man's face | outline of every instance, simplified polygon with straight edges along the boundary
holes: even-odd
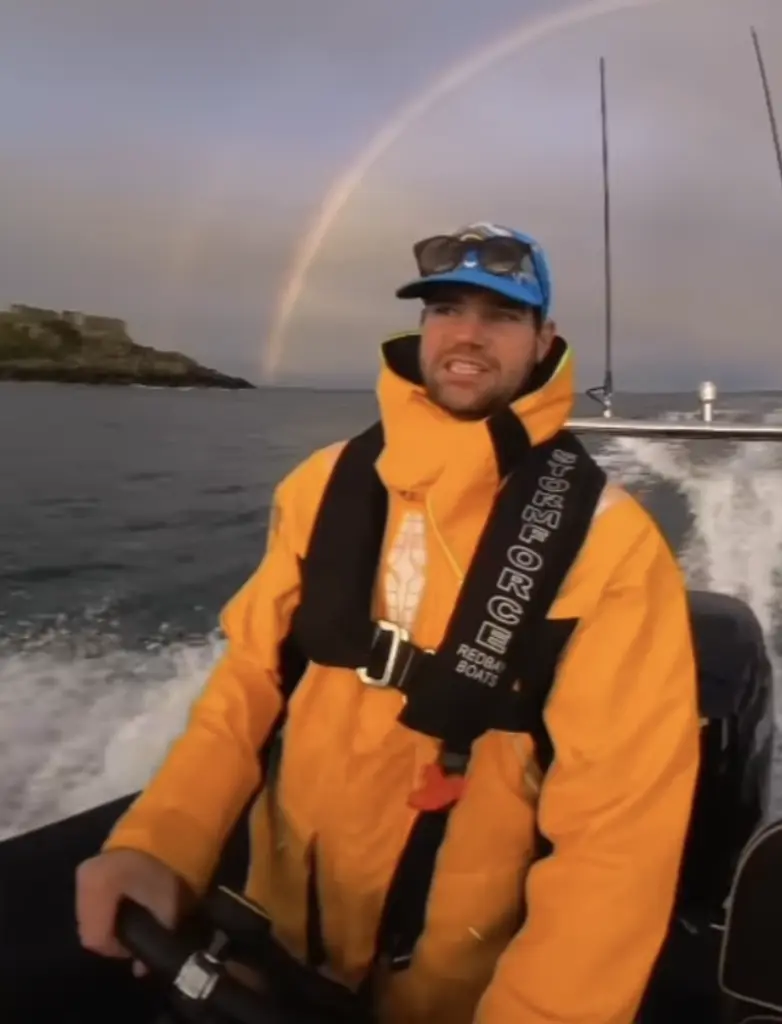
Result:
[[[532,311],[519,306],[494,293],[477,289],[442,286],[427,299],[422,320],[420,357],[422,374],[429,398],[458,419],[481,419],[506,406],[521,389],[534,367],[547,353],[555,335],[555,325],[549,321],[538,331]]]

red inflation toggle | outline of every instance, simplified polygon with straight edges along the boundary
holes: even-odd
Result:
[[[466,780],[461,774],[446,774],[439,762],[424,766],[423,773],[423,781],[421,787],[409,795],[408,805],[420,811],[433,811],[442,810],[457,802],[463,794]]]

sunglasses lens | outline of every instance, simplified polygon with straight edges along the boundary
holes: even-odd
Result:
[[[414,245],[414,253],[421,276],[425,277],[449,272],[460,266],[468,252],[474,252],[484,270],[495,275],[512,275],[520,272],[536,278],[536,268],[530,246],[515,238],[494,236],[489,238],[463,237],[440,235],[421,240]]]
[[[447,236],[437,236],[418,243],[415,248],[415,254],[421,275],[426,276],[447,272],[452,270],[459,265],[463,256],[464,247],[458,239]]]
[[[529,249],[514,238],[493,237],[484,241],[480,249],[480,260],[484,268],[492,273],[503,275],[511,274],[520,270],[527,272],[534,272],[534,267]]]

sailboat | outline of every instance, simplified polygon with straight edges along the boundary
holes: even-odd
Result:
[[[343,1024],[368,1018],[353,1016],[335,991],[318,1008],[290,1005],[273,984],[282,978],[306,988],[305,969],[264,945],[265,920],[238,895],[248,859],[247,822],[243,817],[229,839],[210,891],[191,920],[173,932],[163,927],[139,905],[125,900],[117,921],[117,937],[150,972],[142,982],[134,977],[126,963],[88,955],[79,945],[74,916],[75,866],[95,853],[114,823],[135,798],[135,793],[0,843],[0,1019],[3,1024],[49,1024],[53,1021],[128,1024],[185,1020],[216,1024]],[[701,685],[702,765],[675,907],[668,935],[649,984],[637,1024],[782,1024],[782,971],[778,962],[782,941],[782,823],[769,820],[775,725],[771,660],[757,615],[747,604],[732,596],[693,590],[689,601]],[[782,425],[714,422],[715,385],[705,381],[699,388],[700,419],[683,422],[620,419],[613,414],[610,206],[605,59],[600,60],[600,81],[603,158],[606,312],[605,371],[602,385],[588,392],[601,406],[600,415],[570,420],[569,429],[583,435],[782,442]],[[239,949],[267,950],[271,991],[259,991],[223,965]],[[758,36],[752,32],[781,180],[782,150]]]

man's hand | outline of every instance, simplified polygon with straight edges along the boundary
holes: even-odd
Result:
[[[146,853],[129,849],[116,849],[102,853],[79,864],[76,877],[76,914],[81,944],[88,950],[106,957],[125,958],[131,954],[121,946],[115,934],[115,925],[118,905],[125,896],[146,908],[166,927],[173,928],[177,923],[185,906],[193,900],[193,894],[174,871]],[[143,965],[134,964],[134,972],[138,975],[145,973]]]

